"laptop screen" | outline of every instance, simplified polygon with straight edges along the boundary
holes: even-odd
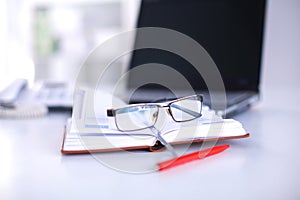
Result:
[[[142,0],[137,27],[161,27],[175,30],[185,34],[197,41],[208,53],[217,65],[223,79],[225,85],[226,91],[236,91],[240,90],[255,91],[259,90],[259,83],[262,47],[262,43],[265,8],[265,0],[253,0],[249,1],[233,0]],[[155,49],[142,49],[133,51],[129,69],[143,64],[150,63],[159,63],[170,66],[180,72],[190,83],[195,90],[206,90],[207,88],[202,78],[194,68],[186,60],[175,54],[166,51]],[[129,75],[128,87],[132,88],[136,87],[136,77]],[[156,85],[147,85],[145,89],[153,89]],[[172,78],[166,75],[165,77]]]

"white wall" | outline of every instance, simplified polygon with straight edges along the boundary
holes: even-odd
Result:
[[[4,67],[6,63],[5,49],[6,43],[6,32],[7,34],[6,25],[6,1],[0,1],[0,45],[1,43],[0,48],[0,88],[1,90],[1,86],[4,85],[4,75],[6,71],[6,68]]]
[[[10,0],[10,1],[0,1],[0,40],[1,44],[0,51],[0,89],[1,87],[1,82],[7,82],[7,77],[11,80],[15,78],[25,76],[24,78],[28,78],[37,80],[46,79],[62,81],[69,81],[75,79],[80,66],[91,51],[104,40],[120,32],[133,28],[135,23],[139,0],[64,0],[60,1],[42,0]],[[48,56],[37,58],[34,49],[36,43],[34,19],[35,21],[34,11],[38,5],[50,8],[59,8],[58,11],[66,11],[68,7],[76,6],[117,4],[121,4],[121,13],[106,11],[106,15],[96,20],[106,22],[106,19],[115,18],[119,15],[120,27],[111,27],[106,23],[102,29],[95,34],[92,29],[94,39],[90,41],[94,44],[87,46],[82,39],[89,36],[82,35],[80,32],[85,31],[80,23],[70,28],[70,24],[77,21],[73,18],[69,19],[67,13],[60,13],[60,16],[55,17],[58,13],[54,13],[55,15],[50,24],[58,30],[57,24],[62,24],[61,30],[66,30],[66,32],[61,34],[70,34],[63,38],[60,44],[64,51]],[[35,72],[32,62],[33,59],[35,62]],[[91,71],[86,78],[94,74]],[[59,23],[65,20],[66,24]],[[83,23],[90,23],[89,20]],[[108,53],[112,50],[107,50]],[[77,16],[79,19],[81,16]],[[6,77],[5,81],[3,77]]]
[[[298,88],[300,87],[300,0],[269,0],[268,7],[265,40],[264,58],[262,74],[262,88],[263,92],[268,92],[268,90],[278,90],[278,95],[281,95],[283,90],[291,87]]]

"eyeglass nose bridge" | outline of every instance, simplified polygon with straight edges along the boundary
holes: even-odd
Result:
[[[166,105],[158,105],[159,108],[165,108],[166,111],[168,115],[172,117],[171,110],[170,109],[170,105],[168,104]]]

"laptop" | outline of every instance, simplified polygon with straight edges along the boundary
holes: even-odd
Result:
[[[137,28],[146,27],[160,27],[175,30],[187,35],[199,43],[208,53],[215,63],[219,70],[224,83],[226,96],[226,108],[222,107],[214,106],[216,113],[224,117],[229,117],[246,110],[252,105],[259,100],[259,91],[264,28],[266,0],[252,0],[247,2],[238,0],[142,0],[139,14],[137,22]],[[204,95],[204,104],[211,106],[211,97],[213,93],[218,93],[221,91],[208,91],[208,87],[202,77],[195,70],[191,64],[181,57],[170,52],[162,50],[146,48],[133,51],[129,65],[129,76],[127,84],[127,89],[136,91],[130,97],[130,103],[153,102],[175,98],[174,90],[177,90],[176,79],[168,74],[156,74],[161,77],[170,80],[174,79],[174,86],[171,91],[169,88],[159,84],[153,83],[146,84],[142,86],[138,85],[139,80],[156,75],[155,70],[151,73],[139,73],[138,78],[134,73],[130,73],[135,67],[151,63],[158,63],[171,67],[183,75],[190,84],[194,93],[199,93]],[[192,92],[178,87],[178,92],[183,96],[188,95]]]

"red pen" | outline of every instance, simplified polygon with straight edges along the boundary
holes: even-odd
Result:
[[[210,148],[202,150],[188,154],[172,159],[158,163],[158,167],[159,171],[165,170],[182,164],[195,160],[201,159],[214,155],[223,151],[230,147],[229,146],[227,143],[227,145],[223,145],[217,146]]]

